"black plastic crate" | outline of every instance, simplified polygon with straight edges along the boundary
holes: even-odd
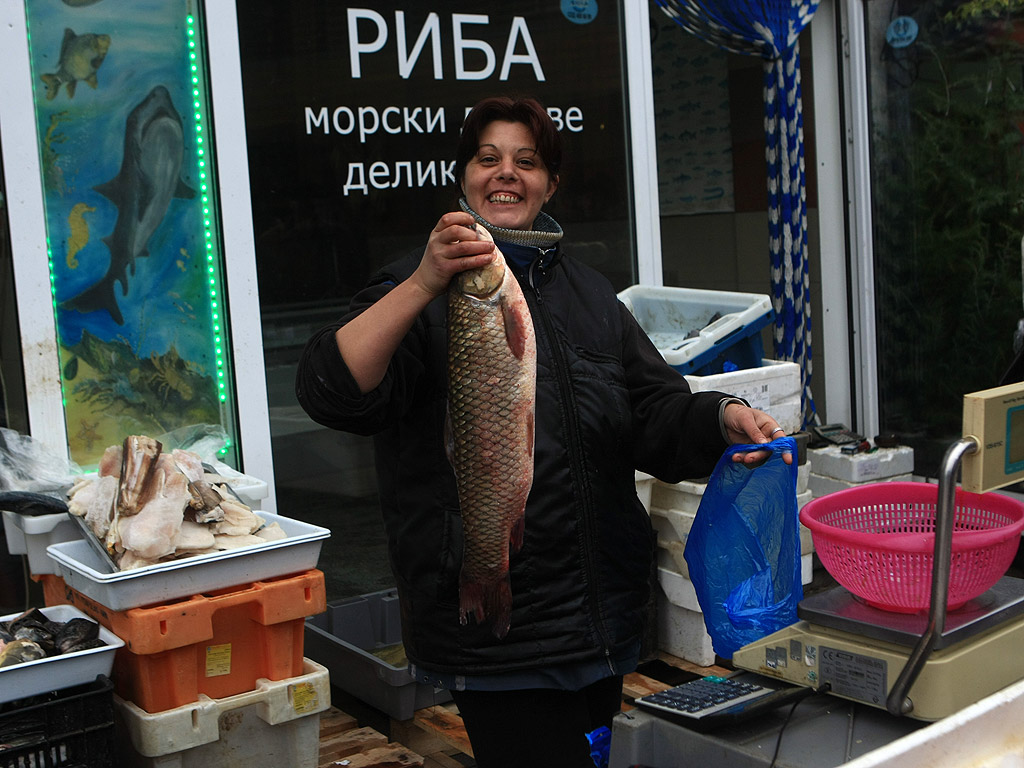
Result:
[[[113,768],[114,733],[113,684],[107,677],[100,675],[91,683],[6,704],[0,707],[0,768]]]

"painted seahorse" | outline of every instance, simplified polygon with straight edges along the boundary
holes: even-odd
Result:
[[[70,234],[67,244],[67,266],[71,269],[77,269],[78,261],[75,257],[89,241],[90,235],[88,222],[84,219],[84,213],[93,212],[97,209],[84,203],[77,203],[72,209],[68,216],[68,222]]]

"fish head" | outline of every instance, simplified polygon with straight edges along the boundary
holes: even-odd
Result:
[[[503,284],[506,266],[503,258],[499,257],[486,266],[465,271],[458,274],[456,278],[457,290],[466,295],[481,300],[486,300],[496,295]]]
[[[111,37],[106,34],[99,34],[95,36],[94,47],[97,54],[100,60],[106,55],[109,50],[111,42]]]
[[[464,271],[458,274],[455,278],[456,289],[466,295],[481,300],[486,300],[496,296],[505,279],[506,264],[504,258],[499,249],[495,245],[494,249],[495,259],[485,266]],[[493,239],[490,233],[483,227],[476,225],[475,229],[480,240],[485,240],[493,243]]]

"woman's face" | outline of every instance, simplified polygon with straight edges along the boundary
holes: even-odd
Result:
[[[463,191],[471,208],[492,225],[509,229],[530,229],[538,213],[557,188],[558,178],[551,175],[536,149],[536,142],[528,127],[523,123],[498,120],[488,124],[481,133],[479,146],[475,156],[467,164],[463,179]]]

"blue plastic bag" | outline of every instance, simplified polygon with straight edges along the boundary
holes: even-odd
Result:
[[[802,595],[798,508],[796,500],[797,450],[794,438],[784,437],[765,445],[733,445],[723,454],[709,479],[684,548],[684,556],[716,655],[730,659],[736,650],[797,621],[796,609]],[[755,468],[733,460],[733,454],[755,450],[771,450],[770,458]],[[793,464],[784,463],[783,453],[791,453]]]

